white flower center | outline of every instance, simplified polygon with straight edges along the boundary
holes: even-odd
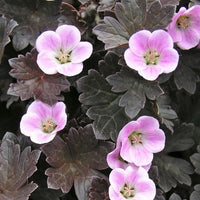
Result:
[[[125,183],[121,191],[120,192],[126,199],[131,198],[135,196],[135,191],[134,187],[133,187],[127,183]]]
[[[58,53],[58,56],[55,58],[61,63],[59,64],[64,64],[70,62],[71,62],[71,52],[66,52],[66,51],[61,49]]]
[[[142,133],[139,133],[135,131],[133,131],[128,137],[131,144],[133,145],[138,144],[142,144]]]
[[[51,133],[56,129],[57,125],[52,119],[47,119],[46,121],[42,123],[42,130],[43,132],[49,134],[47,133]]]
[[[146,65],[157,65],[160,57],[160,54],[155,50],[153,50],[149,49],[143,56],[143,57],[145,61]]]
[[[190,23],[190,17],[186,15],[182,16],[181,16],[177,19],[176,24],[179,29],[185,29],[189,27]]]

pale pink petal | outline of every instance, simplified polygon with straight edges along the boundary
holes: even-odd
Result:
[[[74,63],[70,62],[68,63],[62,64],[57,67],[57,71],[62,74],[66,76],[74,76],[82,72],[83,68],[83,63]]]
[[[145,133],[152,130],[159,129],[159,124],[158,120],[153,117],[149,116],[141,116],[141,117],[137,119],[137,121],[140,125],[140,129],[138,129]]]
[[[57,73],[57,69],[56,69],[58,64],[59,64],[57,59],[56,58],[56,54],[52,52],[44,51],[42,51],[42,52],[38,54],[37,61],[37,63],[40,68],[44,73],[49,74],[55,74]]]
[[[178,65],[179,60],[179,56],[178,52],[174,49],[164,49],[161,54],[160,56],[159,65],[163,68],[163,72],[165,73],[169,73],[175,70]]]
[[[158,65],[150,65],[143,70],[138,71],[139,75],[143,77],[145,79],[151,81],[156,80],[161,73],[163,73],[163,69]]]
[[[81,37],[80,31],[74,26],[72,25],[61,25],[63,26],[59,26],[56,30],[56,33],[60,36],[62,45],[62,49],[68,51],[66,52],[70,52],[73,48],[77,46],[80,41]]]
[[[142,30],[132,35],[129,40],[129,46],[132,52],[138,56],[142,56],[149,48],[148,43],[148,41],[151,36],[151,32],[146,30]]]
[[[47,143],[53,140],[56,135],[56,132],[55,131],[49,134],[44,133],[41,131],[34,131],[30,136],[31,141],[38,144],[42,144]]]
[[[23,115],[23,116],[20,123],[20,127],[21,133],[27,136],[30,136],[31,135],[33,131],[40,131],[41,129],[41,122],[42,124],[40,117],[34,113],[31,113],[27,114]]]
[[[119,168],[116,168],[112,170],[109,176],[109,179],[110,183],[115,191],[118,192],[116,191],[120,191],[125,183],[125,178],[124,180],[125,172],[124,170]]]
[[[35,100],[37,101],[32,102],[29,106],[27,110],[28,115],[29,114],[33,114],[33,112],[36,116],[37,114],[39,118],[43,121],[52,116],[52,110],[51,106],[40,101]]]
[[[149,47],[154,50],[155,50],[159,53],[161,53],[163,49],[168,48],[173,48],[173,41],[169,34],[166,31],[162,30],[157,30],[153,32],[152,32],[151,36],[149,40]]]
[[[137,183],[136,184],[136,190],[138,195],[142,195],[143,196],[148,197],[148,199],[152,199],[153,200],[156,194],[156,189],[155,184],[152,180],[148,179],[144,178],[146,179],[139,179]],[[136,196],[136,200],[138,197],[139,196]]]
[[[193,29],[193,27],[197,29],[199,32],[200,30],[200,5],[196,5],[194,6],[193,6],[187,10],[184,14],[189,16],[191,19],[191,26]]]
[[[121,151],[120,153],[122,158],[127,161],[130,162],[134,163],[137,166],[142,166],[147,165],[151,163],[153,159],[153,154],[145,149],[143,145],[139,144],[133,145],[131,147],[131,145],[127,143],[123,143],[122,146]]]
[[[92,44],[88,42],[81,42],[72,50],[71,57],[71,61],[74,63],[80,63],[87,59],[91,56],[93,49]]]
[[[194,29],[188,29],[190,28],[186,29],[183,31],[182,32],[182,41],[178,42],[177,45],[182,49],[187,50],[192,48],[198,45],[200,40],[200,36],[198,32]]]
[[[125,182],[132,183],[135,185],[136,185],[136,184],[141,178],[144,179],[144,178],[148,180],[149,178],[149,176],[146,170],[143,168],[142,167],[136,168],[135,169],[129,166],[130,167],[126,168],[125,173]]]
[[[58,34],[57,34],[53,31],[46,31],[44,32],[37,38],[36,43],[36,47],[38,52],[47,51],[53,52],[57,52],[61,47],[61,40]]]
[[[112,187],[111,185],[109,188],[109,199],[112,200],[124,200],[124,199],[120,193],[119,191],[115,191]]]
[[[127,65],[131,68],[137,71],[140,70],[142,70],[146,68],[147,66],[145,62],[143,57],[142,56],[138,56],[132,52],[132,51],[130,48],[126,50],[124,54],[124,58],[126,62]]]
[[[144,137],[143,144],[145,148],[149,151],[153,153],[155,153],[159,152],[163,150],[165,146],[165,136],[164,132],[160,129],[158,129],[156,130],[150,131],[144,135]]]
[[[141,194],[136,193],[136,194],[132,200],[147,200],[147,197]],[[149,197],[148,200],[150,200]],[[151,200],[153,200],[152,198]]]
[[[67,120],[67,116],[65,112],[66,107],[64,103],[62,102],[57,102],[57,103],[53,105],[52,110],[52,118],[55,120],[57,124],[56,131],[60,131],[61,130],[65,127]]]

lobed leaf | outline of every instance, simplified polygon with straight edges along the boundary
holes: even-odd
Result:
[[[118,105],[121,97],[111,91],[111,87],[108,83],[97,71],[93,70],[89,70],[88,75],[81,78],[77,81],[77,88],[80,93],[79,99],[81,103],[90,107],[86,113],[90,118],[94,120],[93,127],[94,125],[94,133],[97,139],[108,139],[110,138],[115,141],[117,138],[119,132],[123,126],[127,123],[129,119],[126,115],[123,108]]]
[[[190,158],[191,161],[195,168],[195,172],[199,174],[200,174],[200,145],[198,146],[197,147],[197,153],[194,153]]]
[[[190,196],[190,200],[199,200],[200,196],[200,184],[196,185],[195,184],[194,189],[195,191],[192,192]]]
[[[160,96],[163,92],[158,83],[157,82],[153,82],[147,81],[136,76],[134,71],[132,70],[127,69],[116,73],[116,74],[111,75],[106,78],[108,82],[112,85],[112,91],[118,93],[125,92],[120,99],[119,104],[119,106],[124,107],[125,107],[125,111],[126,113],[131,119],[135,117],[145,105],[146,99],[146,97],[154,101],[156,97]]]
[[[9,73],[12,77],[17,79],[17,83],[12,83],[9,88],[7,92],[8,94],[20,97],[22,101],[26,100],[32,97],[35,99],[38,99],[44,102],[52,105],[53,104],[63,98],[59,97],[61,91],[67,89],[69,89],[70,85],[70,84],[66,78],[66,77],[60,74],[50,75],[48,75],[41,71],[39,67],[36,62],[37,55],[37,51],[35,49],[30,52],[25,55],[27,56],[19,55],[18,58],[13,58],[9,60],[9,65],[13,68]]]
[[[174,193],[170,196],[169,200],[182,200],[180,196],[178,194]]]
[[[109,152],[113,150],[114,144],[110,142],[104,141],[99,141],[95,138],[91,123],[83,128],[79,128],[78,130],[71,128],[67,137],[65,141],[58,136],[56,136],[54,140],[50,143],[46,144],[41,148],[43,153],[45,154],[47,158],[46,160],[51,166],[51,168],[48,168],[45,173],[48,177],[47,182],[49,188],[56,189],[61,189],[63,193],[67,193],[71,188],[74,182],[78,181],[82,177],[86,177],[91,169],[96,169],[101,170],[107,168],[106,156]]]
[[[15,144],[13,141],[9,140],[13,138],[12,134],[7,134],[6,138],[4,138],[1,144],[0,151],[0,199],[3,200],[28,200],[30,195],[37,187],[36,183],[30,182],[32,183],[27,183],[29,176],[30,178],[37,169],[36,165],[40,155],[40,151],[38,150],[31,151],[31,147],[30,146],[25,148],[23,152],[20,153],[20,148],[19,144]]]
[[[97,11],[100,12],[102,12],[107,10],[111,10],[115,4],[115,0],[100,0],[99,4],[100,4],[98,7]]]

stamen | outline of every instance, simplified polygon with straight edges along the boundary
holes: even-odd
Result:
[[[70,55],[71,57],[71,52],[68,52],[68,53],[65,51],[61,49],[59,52],[57,57],[55,58],[61,63],[59,64],[64,64],[70,62],[71,60]]]
[[[157,65],[157,64],[159,60],[160,56],[156,50],[148,50],[143,56],[144,59],[147,65]]]
[[[130,141],[132,145],[138,144],[142,144],[142,133],[139,133],[135,131],[131,133],[128,138],[129,138],[129,142]]]
[[[57,126],[56,122],[55,124],[51,119],[50,119],[46,120],[46,121],[42,123],[42,129],[44,133],[50,133],[54,131]]]
[[[119,192],[127,199],[135,196],[135,191],[134,187],[130,186],[128,183],[125,183],[121,191]]]
[[[180,16],[177,20],[176,24],[179,29],[184,29],[188,28],[190,24],[190,20],[189,16]]]

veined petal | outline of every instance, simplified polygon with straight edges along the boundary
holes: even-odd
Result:
[[[30,136],[31,141],[38,144],[42,144],[47,143],[53,140],[56,135],[57,131],[56,133],[55,131],[50,134],[43,133],[42,131],[37,131],[39,132],[34,131],[36,132],[33,132]]]
[[[111,185],[109,188],[109,196],[110,200],[124,200],[124,199],[121,195],[120,193],[115,191]]]
[[[71,57],[71,61],[74,63],[80,63],[87,59],[91,56],[93,49],[92,44],[88,42],[81,42],[72,50]]]
[[[129,46],[132,52],[138,56],[142,56],[149,48],[148,43],[148,41],[151,36],[151,32],[146,30],[142,30],[132,35],[129,40]]]
[[[38,52],[46,51],[55,52],[59,50],[61,46],[61,40],[58,34],[57,34],[53,31],[46,31],[44,32],[37,38],[36,43],[36,48]]]
[[[79,41],[80,43],[81,36],[80,32],[75,26],[71,25],[61,25],[63,26],[59,26],[56,30],[56,33],[60,36],[63,50],[67,50],[65,51],[69,52],[78,45]]]
[[[155,50],[159,53],[161,53],[163,49],[168,48],[173,48],[173,41],[169,34],[166,31],[162,30],[157,30],[153,32],[152,33],[152,34],[149,40],[149,48]]]
[[[131,68],[137,71],[140,70],[142,70],[146,68],[147,66],[142,56],[139,56],[133,53],[131,49],[130,48],[126,50],[124,54],[124,58],[126,62],[127,65]]]
[[[163,68],[163,72],[165,73],[169,73],[175,70],[178,65],[179,60],[179,56],[178,52],[174,49],[164,49],[161,54],[160,56],[159,65]]]
[[[62,64],[57,67],[57,71],[62,74],[66,76],[73,76],[78,74],[82,72],[83,68],[83,63],[74,63],[70,62],[68,63]]]
[[[138,71],[139,75],[143,77],[145,79],[151,81],[156,80],[161,73],[163,73],[163,69],[158,65],[151,65],[150,67],[150,65],[143,70]]]
[[[57,68],[56,70],[58,63],[58,62],[56,58],[56,54],[52,52],[44,51],[42,51],[42,52],[38,54],[37,61],[37,63],[40,68],[44,73],[49,74],[56,74],[57,72]]]

